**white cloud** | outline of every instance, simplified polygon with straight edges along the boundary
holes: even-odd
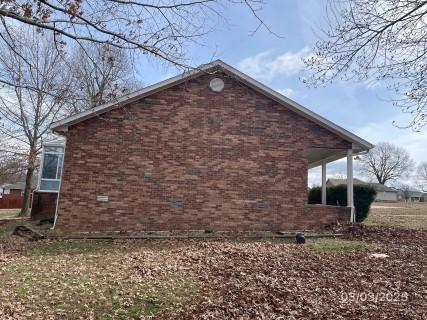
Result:
[[[293,96],[295,92],[292,88],[285,88],[281,89],[276,89],[276,91],[285,96],[289,98]]]
[[[405,149],[409,152],[414,160],[419,163],[427,160],[427,149],[426,145],[427,137],[427,128],[425,128],[420,132],[415,132],[411,129],[402,129],[393,125],[393,119],[398,123],[405,124],[408,120],[406,114],[402,114],[391,118],[387,118],[382,121],[369,123],[365,126],[357,130],[356,133],[374,144],[380,142],[389,142]]]
[[[289,51],[277,56],[273,56],[271,51],[262,52],[254,56],[248,57],[244,59],[238,64],[238,68],[242,71],[260,80],[270,80],[280,75],[291,76],[299,73],[304,67],[303,58],[307,57],[311,54],[310,48],[306,47],[296,52]]]

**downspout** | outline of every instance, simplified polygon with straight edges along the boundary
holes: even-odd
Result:
[[[61,177],[59,186],[58,191],[56,202],[55,213],[54,222],[52,227],[51,230],[54,230],[56,225],[58,213],[59,202],[60,194],[63,178],[63,173],[65,161],[65,154],[67,142],[66,136],[64,135],[65,140],[63,152],[63,157],[62,161],[63,161],[61,169]]]

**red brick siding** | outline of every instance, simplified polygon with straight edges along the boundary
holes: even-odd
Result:
[[[335,224],[338,222],[342,224],[348,223],[350,220],[351,211],[349,207],[334,206],[326,205],[328,206],[321,205],[311,204],[306,206],[306,215],[302,219],[301,223],[306,223],[309,229],[318,229],[326,226]]]
[[[35,220],[44,220],[53,219],[55,216],[56,207],[57,199],[57,193],[40,192],[34,192],[33,195],[32,207],[31,214],[31,218]]]
[[[305,151],[310,147],[350,148],[350,143],[231,78],[221,75],[226,87],[221,93],[212,92],[208,85],[211,76],[206,75],[157,93],[123,108],[117,109],[69,127],[59,207],[57,227],[64,230],[160,230],[177,229],[270,230],[297,229],[313,224],[313,216],[306,213],[307,166]],[[100,203],[96,201],[96,195],[109,195],[109,203]]]

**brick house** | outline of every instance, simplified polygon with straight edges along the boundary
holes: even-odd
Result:
[[[352,189],[353,155],[370,149],[373,145],[265,86],[221,61],[216,61],[146,88],[113,103],[100,106],[54,123],[51,130],[67,139],[64,157],[57,156],[56,169],[49,170],[51,179],[43,180],[43,168],[40,180],[45,187],[38,190],[36,197],[40,203],[58,203],[56,211],[54,228],[63,231],[182,230],[286,230],[317,229],[333,223],[351,221],[353,210]],[[307,173],[309,168],[322,165],[324,191],[326,188],[326,163],[347,156],[349,181],[349,207],[328,206],[307,204]],[[33,209],[35,218],[40,213]]]

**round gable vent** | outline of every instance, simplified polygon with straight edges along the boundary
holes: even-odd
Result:
[[[224,83],[222,79],[218,78],[214,78],[210,81],[209,86],[213,92],[221,92],[224,88]]]

